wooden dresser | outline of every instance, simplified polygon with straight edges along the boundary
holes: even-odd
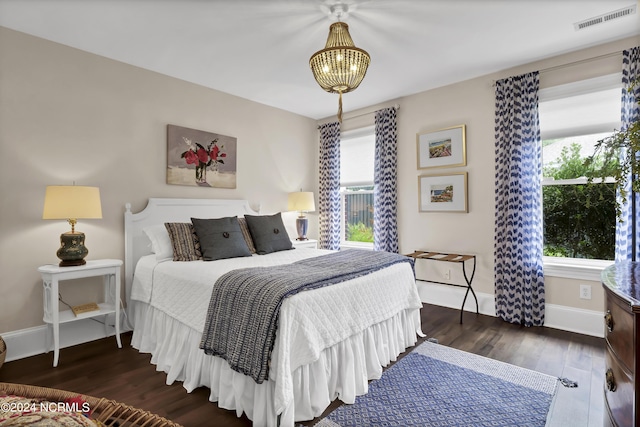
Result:
[[[640,343],[639,339],[640,331],[640,263],[620,262],[606,268],[602,274],[602,281],[605,292],[606,311],[605,316],[605,332],[606,344],[604,389],[605,405],[604,426],[640,426],[640,394],[635,391],[640,390],[637,386],[640,382],[640,354],[636,349]]]

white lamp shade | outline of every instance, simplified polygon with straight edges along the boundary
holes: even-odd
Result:
[[[43,214],[42,219],[98,219],[102,218],[100,195],[99,187],[77,186],[47,186],[46,190]]]
[[[294,192],[288,194],[288,210],[292,211],[307,212],[311,212],[315,210],[315,205],[313,192]]]

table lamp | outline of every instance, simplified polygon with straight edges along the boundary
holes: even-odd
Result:
[[[102,218],[100,195],[98,187],[76,186],[47,186],[42,219],[66,219],[71,226],[71,231],[64,233],[60,236],[61,245],[56,254],[61,260],[60,267],[86,265],[84,258],[88,255],[88,249],[84,246],[85,234],[74,229],[78,219],[98,219]]]
[[[315,206],[313,192],[299,192],[288,193],[288,209],[291,211],[299,211],[299,215],[296,220],[296,228],[298,235],[297,240],[303,241],[304,240],[308,240],[306,236],[308,228],[308,219],[305,215],[305,212],[310,212],[315,210]]]

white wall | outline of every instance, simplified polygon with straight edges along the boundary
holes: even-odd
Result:
[[[317,192],[317,132],[314,120],[138,68],[0,27],[0,234],[0,333],[42,325],[42,285],[36,269],[40,265],[58,262],[55,253],[59,246],[59,235],[70,228],[65,221],[46,221],[41,219],[46,185],[87,185],[100,187],[104,219],[79,221],[76,229],[85,232],[89,258],[122,258],[124,253],[123,216],[125,202],[131,202],[134,212],[141,210],[149,197],[221,198],[245,199],[266,214],[286,210],[288,192],[303,189]],[[166,185],[166,124],[173,124],[237,137],[237,188],[232,190]],[[99,289],[84,282],[62,286],[62,297],[72,304],[93,301]],[[316,222],[312,216],[311,236],[316,234]]]

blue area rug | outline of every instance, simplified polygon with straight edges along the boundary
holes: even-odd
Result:
[[[440,427],[459,426],[524,426],[528,427],[545,426],[549,410],[556,391],[557,378],[430,342],[425,342],[383,373],[381,379],[370,382],[368,394],[357,398],[353,405],[342,405],[315,425],[319,427],[412,426],[436,426]]]

